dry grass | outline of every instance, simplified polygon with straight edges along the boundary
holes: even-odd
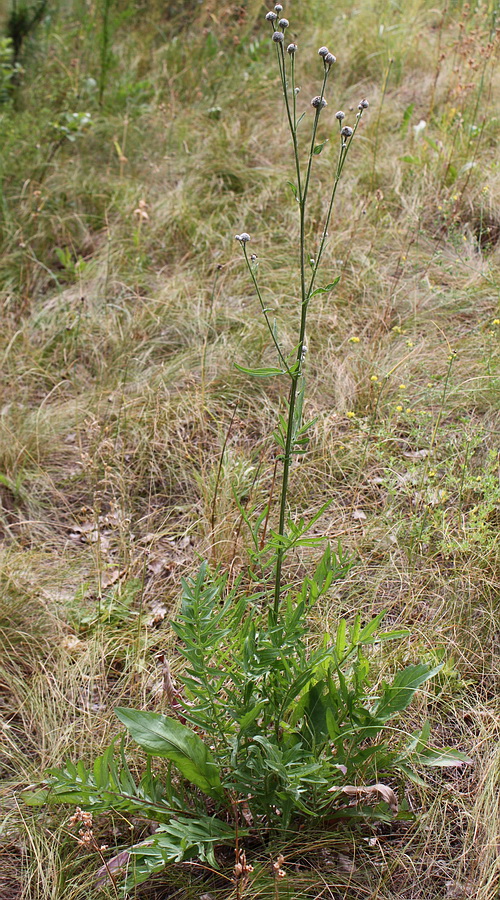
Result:
[[[271,433],[283,391],[236,374],[233,364],[273,364],[273,353],[232,236],[248,229],[283,340],[292,348],[296,321],[296,210],[286,182],[290,175],[287,133],[259,4],[248,4],[239,21],[209,4],[174,36],[161,4],[115,28],[115,61],[101,110],[87,79],[95,73],[95,23],[69,4],[65,14],[45,26],[28,55],[17,111],[0,108],[3,134],[0,463],[2,776],[5,780],[1,900],[98,897],[89,874],[100,862],[78,859],[59,811],[34,816],[23,807],[20,790],[66,757],[90,760],[116,731],[111,708],[124,699],[153,708],[161,702],[159,653],[172,645],[168,621],[182,575],[206,555],[235,571],[245,562],[246,531],[234,499],[261,509],[272,488],[274,461]],[[320,632],[342,616],[386,610],[389,622],[410,627],[412,638],[380,660],[381,672],[401,659],[445,659],[443,673],[415,705],[406,727],[430,717],[437,743],[451,743],[473,756],[473,768],[429,777],[427,787],[407,789],[416,823],[366,830],[354,845],[346,834],[291,847],[279,900],[316,897],[391,900],[494,900],[499,893],[498,618],[499,280],[500,195],[496,51],[487,49],[495,5],[434,7],[425,0],[403,5],[317,1],[289,14],[301,22],[302,98],[315,94],[315,48],[329,39],[339,59],[328,121],[366,95],[372,104],[344,181],[325,259],[324,278],[342,272],[337,292],[317,299],[309,320],[308,411],[316,419],[310,451],[291,474],[291,508],[311,513],[333,498],[317,527],[357,555],[357,565],[319,611],[311,629]],[[137,897],[230,897],[225,883],[204,881],[193,869],[179,867]],[[317,161],[310,234],[311,247],[320,228],[332,158],[325,151]],[[66,113],[90,110],[93,124],[71,144],[53,129]],[[265,865],[247,896],[275,896]],[[290,574],[298,576],[308,562],[307,554],[290,562]],[[128,607],[126,590],[137,579],[137,590]],[[65,266],[55,248],[68,252]]]

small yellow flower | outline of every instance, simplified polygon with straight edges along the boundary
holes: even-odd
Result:
[[[463,241],[467,241],[467,239],[466,235],[463,235]]]
[[[356,344],[360,342],[360,338],[356,336],[353,336],[349,338],[349,341],[352,343],[356,343]]]
[[[488,193],[489,191],[489,187],[490,186],[486,185],[482,188],[482,193]]]
[[[378,377],[377,375],[373,375],[370,377],[370,381],[374,383],[378,381]]]
[[[443,207],[440,205],[438,207],[439,212],[440,211],[441,211]]]
[[[407,385],[403,383],[402,382],[399,386],[399,389],[404,390],[407,388]]]
[[[351,411],[348,411],[346,414],[347,418],[351,418],[349,419],[355,418],[355,412]]]
[[[409,407],[405,409],[407,414],[411,414],[415,412],[416,411],[412,408]]]
[[[431,478],[435,477],[436,476],[436,472],[435,470],[431,470],[428,472],[428,476]]]
[[[401,405],[396,405],[395,409],[396,409],[397,412],[402,412],[403,410],[403,406]]]
[[[401,261],[406,261],[407,257],[406,258],[406,254],[402,254],[401,259],[403,260]]]
[[[406,342],[406,346],[409,346],[407,347],[412,348],[414,346],[414,342],[410,340],[407,340]]]
[[[432,388],[433,386],[432,382],[428,382],[427,385],[428,388]]]
[[[500,320],[499,318],[495,318],[492,324],[497,326],[500,325]]]

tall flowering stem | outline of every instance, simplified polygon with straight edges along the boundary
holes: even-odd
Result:
[[[351,144],[364,110],[369,106],[365,99],[360,102],[353,127],[342,124],[346,115],[342,112],[335,113],[339,129],[339,149],[333,184],[323,228],[315,259],[307,261],[305,247],[307,202],[315,156],[321,152],[323,144],[316,145],[317,133],[321,115],[327,104],[325,93],[329,76],[336,59],[327,47],[321,47],[318,52],[323,64],[323,75],[320,93],[311,100],[314,113],[308,152],[305,163],[301,158],[298,136],[298,130],[304,115],[297,117],[296,57],[298,46],[292,42],[285,47],[285,33],[290,24],[287,19],[281,18],[282,6],[278,2],[274,8],[265,15],[272,28],[272,40],[275,45],[287,120],[291,138],[296,176],[295,196],[299,206],[300,238],[299,258],[300,268],[300,324],[295,358],[292,362],[278,340],[276,329],[271,324],[256,277],[255,256],[248,256],[247,246],[250,236],[246,233],[235,236],[243,248],[246,262],[273,342],[277,352],[281,373],[290,379],[287,423],[282,456],[283,467],[277,540],[273,605],[270,611],[272,622],[277,625],[281,598],[282,569],[287,550],[286,529],[287,499],[291,464],[297,448],[300,419],[305,387],[304,368],[306,352],[306,323],[310,300],[316,294],[331,290],[333,283],[324,288],[315,288],[317,274],[324,251],[337,190]],[[311,268],[310,276],[306,275],[308,264]],[[262,374],[263,370],[255,370],[255,374]],[[269,370],[270,375],[279,371]]]

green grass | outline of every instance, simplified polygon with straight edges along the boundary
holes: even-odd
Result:
[[[283,395],[236,372],[232,362],[274,364],[272,348],[233,237],[248,229],[285,343],[298,296],[291,255],[297,236],[287,133],[261,7],[249,2],[239,17],[210,4],[187,15],[184,4],[119,4],[111,23],[112,56],[101,108],[97,101],[99,8],[74,1],[43,21],[25,48],[22,77],[10,104],[1,105],[0,418],[0,601],[3,806],[1,898],[52,900],[102,896],[91,877],[101,860],[87,858],[69,837],[65,809],[34,814],[22,805],[22,789],[68,757],[90,761],[118,730],[112,707],[125,703],[163,709],[161,652],[176,654],[169,624],[181,580],[205,555],[237,574],[245,562],[246,531],[235,501],[264,506],[274,478],[272,432]],[[316,297],[310,312],[307,418],[316,417],[310,450],[291,472],[291,508],[305,515],[334,500],[315,527],[357,555],[357,564],[311,621],[312,636],[342,616],[386,611],[391,626],[409,626],[412,638],[380,657],[380,673],[419,659],[446,661],[440,677],[414,705],[405,729],[429,716],[437,743],[450,744],[473,756],[474,766],[436,773],[424,788],[405,788],[416,823],[301,840],[288,849],[279,897],[494,899],[498,893],[498,642],[500,362],[499,254],[500,194],[497,48],[485,51],[498,10],[491,0],[472,12],[458,1],[438,10],[430,2],[330,4],[317,0],[292,12],[300,27],[305,74],[299,101],[313,95],[316,47],[329,41],[339,59],[320,138],[328,137],[336,108],[347,109],[365,95],[371,103],[341,189],[325,257],[324,277],[343,275],[335,294]],[[179,865],[137,897],[233,897],[228,882]],[[311,243],[325,205],[332,160],[326,149],[317,160]],[[266,860],[247,897],[275,897]],[[101,822],[104,843],[120,847],[124,823]],[[308,567],[310,550],[288,561],[291,579]]]

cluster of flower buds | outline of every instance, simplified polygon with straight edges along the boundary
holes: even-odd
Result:
[[[325,98],[321,96],[316,96],[311,100],[311,104],[315,109],[320,110],[327,106],[327,102]]]
[[[284,857],[280,854],[277,858],[273,865],[273,871],[274,875],[278,878],[283,878],[286,874],[282,867],[285,861]]]
[[[253,871],[253,866],[247,863],[245,851],[243,850],[235,849],[236,861],[234,868],[234,878],[235,882],[243,880],[244,885],[248,879],[249,874]]]
[[[108,846],[104,844],[99,846],[94,836],[93,827],[93,818],[92,813],[83,811],[80,807],[77,807],[75,813],[69,818],[68,825],[73,826],[78,825],[82,826],[78,829],[77,843],[81,846],[90,851],[97,850],[101,852],[108,849]]]
[[[239,234],[235,235],[235,239],[241,243],[243,245],[250,241],[251,239],[249,234],[245,232],[241,233],[243,234]]]
[[[327,47],[323,46],[318,50],[318,54],[322,57],[325,67],[325,68],[330,69],[331,65],[332,65],[336,62],[336,58],[333,53],[331,53]]]
[[[339,110],[334,116],[338,120],[340,128],[340,134],[343,140],[343,145],[345,148],[347,142],[352,136],[354,132],[354,129],[346,125],[342,125],[345,115],[343,111]],[[369,101],[363,98],[358,105],[358,111],[356,115],[357,121],[361,116],[363,112],[369,107]]]
[[[268,22],[270,22],[274,29],[272,39],[275,43],[280,44],[284,42],[284,33],[289,26],[289,20],[283,17],[278,19],[284,7],[280,3],[276,3],[274,9],[275,10],[268,11],[265,17]],[[287,49],[289,53],[293,54],[297,48],[295,44],[290,44]]]

